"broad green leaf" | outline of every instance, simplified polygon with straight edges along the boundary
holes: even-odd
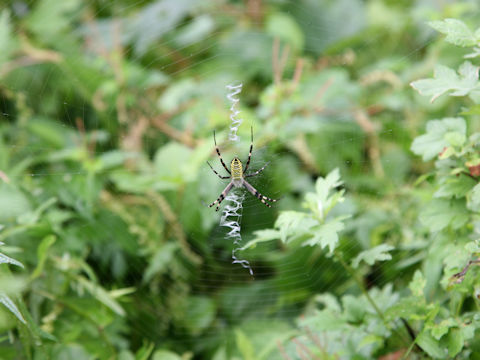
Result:
[[[37,266],[31,276],[31,281],[39,276],[40,276],[43,270],[45,262],[47,258],[49,248],[55,243],[56,239],[57,238],[53,235],[49,235],[43,239],[37,249]]]
[[[445,350],[437,340],[436,340],[426,331],[422,331],[416,338],[416,342],[427,354],[433,358],[438,358],[443,359],[447,358],[446,348]]]
[[[465,136],[466,134],[466,121],[462,118],[445,118],[440,120],[432,120],[427,123],[426,130],[426,134],[420,136],[414,139],[411,149],[416,155],[421,155],[424,161],[431,160],[440,154],[449,144],[445,136],[450,133],[458,133]]]
[[[423,79],[412,82],[411,86],[415,89],[422,95],[431,96],[431,103],[440,96],[448,92],[450,96],[466,96],[480,89],[480,85],[478,81],[479,77],[478,73],[479,67],[472,65],[468,60],[459,67],[458,74],[451,68],[438,64],[435,66],[433,79]]]
[[[26,324],[26,322],[24,318],[19,310],[15,304],[7,295],[2,292],[0,292],[0,303],[1,303],[13,314],[22,322]]]
[[[391,260],[392,256],[388,253],[394,249],[393,246],[386,244],[381,244],[371,249],[362,251],[356,257],[352,262],[352,267],[357,268],[361,261],[365,261],[368,265],[372,265],[378,261],[382,261]]]
[[[463,332],[458,328],[451,328],[448,334],[447,339],[447,343],[448,355],[452,358],[454,358],[462,349],[464,345],[464,339]]]
[[[465,23],[460,20],[456,19],[449,18],[441,21],[433,21],[428,23],[430,26],[441,33],[446,35],[446,41],[458,46],[469,47],[479,44],[480,38],[469,29]]]

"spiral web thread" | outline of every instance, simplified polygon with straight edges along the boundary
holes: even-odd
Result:
[[[248,261],[243,259],[239,259],[236,254],[239,249],[242,240],[241,235],[241,226],[240,226],[243,208],[242,204],[244,199],[244,194],[240,192],[236,187],[228,195],[225,200],[229,202],[224,208],[220,221],[220,226],[225,227],[229,229],[226,235],[227,239],[233,240],[234,248],[232,251],[232,263],[234,264],[238,263],[243,267],[249,270],[249,272],[253,277],[253,271]],[[241,83],[238,85],[227,85],[226,88],[230,91],[227,95],[227,99],[231,102],[230,113],[230,119],[231,121],[229,137],[229,141],[238,141],[239,139],[237,134],[238,128],[243,121],[236,116],[241,112],[236,109],[239,99],[235,96],[240,93],[243,85]]]
[[[239,99],[235,96],[241,92],[243,84],[241,83],[237,85],[227,85],[226,88],[230,91],[227,95],[227,99],[231,102],[230,113],[230,117],[231,123],[230,127],[229,140],[234,141],[238,141],[239,138],[237,134],[238,128],[241,124],[243,120],[238,118],[237,117],[240,111],[236,109]]]

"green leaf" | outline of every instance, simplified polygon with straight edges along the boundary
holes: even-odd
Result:
[[[457,117],[459,118],[446,118],[439,120],[432,120],[427,123],[426,130],[426,134],[420,136],[414,139],[411,149],[416,155],[421,155],[424,161],[430,160],[439,155],[449,144],[446,138],[446,135],[453,132],[461,134],[465,136],[466,134],[466,123],[463,118]]]
[[[448,18],[441,21],[433,21],[428,23],[430,26],[441,33],[446,35],[446,41],[455,45],[465,47],[470,47],[478,44],[480,38],[470,30],[465,23],[457,19]]]
[[[304,246],[310,245],[308,246],[320,245],[322,249],[329,247],[329,252],[331,255],[337,246],[339,241],[339,237],[338,233],[343,230],[345,226],[342,220],[346,217],[338,217],[340,218],[333,219],[321,225],[316,227],[311,230],[313,237],[302,244]]]
[[[160,275],[164,273],[171,265],[174,258],[175,252],[179,249],[179,245],[174,242],[169,242],[160,246],[155,252],[152,258],[149,262],[148,266],[144,273],[143,280],[144,284],[150,282],[152,278],[156,275]]]
[[[0,264],[5,263],[13,264],[14,265],[24,268],[24,265],[20,262],[14,259],[9,257],[6,255],[2,253],[0,253]]]
[[[344,310],[345,319],[351,323],[361,323],[366,313],[366,309],[363,303],[355,297],[351,295],[345,295],[342,299],[342,303]]]
[[[239,329],[236,329],[235,332],[236,343],[238,348],[242,355],[242,359],[249,360],[253,360],[255,359],[254,352],[255,354],[254,348],[252,344],[248,338],[244,333],[244,332]]]
[[[462,349],[464,345],[464,339],[463,332],[458,328],[451,328],[448,335],[447,339],[447,343],[448,355],[452,358],[454,358]]]
[[[426,280],[420,270],[416,270],[414,274],[413,280],[409,283],[409,287],[413,295],[413,296],[423,298],[424,296],[424,289],[426,284]]]
[[[55,0],[42,0],[37,2],[35,7],[28,17],[26,23],[29,29],[33,32],[46,43],[52,43],[53,40],[56,39],[61,31],[66,29],[70,26],[74,10],[78,8],[80,4],[80,0],[67,0],[59,2]]]
[[[9,204],[9,207],[4,206],[0,206],[0,222],[5,222],[10,221],[19,216],[31,210],[29,199],[28,201],[27,197],[18,188],[12,185],[4,183],[3,181],[0,181],[0,204]]]
[[[144,343],[140,349],[139,348],[135,354],[135,359],[138,360],[146,360],[150,359],[150,357],[155,347],[155,344],[153,343],[147,342],[149,343]]]
[[[480,184],[476,184],[467,195],[467,208],[471,210],[476,212],[480,212]]]
[[[420,214],[420,220],[424,225],[428,227],[431,232],[436,232],[450,226],[454,229],[460,228],[468,222],[469,218],[469,214],[466,208],[464,199],[434,199],[424,208]]]
[[[283,211],[277,219],[275,223],[275,227],[279,229],[281,241],[285,243],[288,240],[293,240],[288,238],[293,235],[300,235],[306,232],[313,226],[318,222],[312,219],[305,213],[294,211]]]
[[[92,296],[109,308],[117,314],[121,316],[125,316],[125,312],[118,302],[102,287],[100,285],[96,284],[82,276],[78,276],[77,280],[86,290],[90,292]]]
[[[450,328],[458,326],[457,322],[452,318],[442,320],[439,324],[433,324],[430,330],[432,335],[436,340],[440,340],[440,338],[444,335],[448,333]]]
[[[278,230],[272,229],[267,229],[263,230],[260,230],[254,231],[254,238],[246,243],[245,245],[238,249],[241,250],[245,250],[249,248],[254,248],[258,243],[267,242],[274,240],[280,239],[280,233]]]
[[[278,12],[273,14],[268,17],[265,26],[265,30],[271,35],[289,44],[297,51],[301,51],[304,46],[304,34],[295,21],[293,17],[285,13],[280,13]]]
[[[457,74],[454,70],[442,65],[438,64],[435,66],[433,79],[423,79],[412,82],[410,85],[422,95],[427,96],[431,96],[431,103],[433,101],[443,94],[450,92],[449,96],[465,96],[471,93],[479,90],[478,76],[479,67],[472,65],[469,61],[465,61],[460,67]]]
[[[182,357],[171,351],[167,350],[156,350],[153,354],[151,359],[154,360],[182,360]]]
[[[0,303],[1,303],[14,315],[22,322],[26,324],[26,322],[24,318],[19,310],[13,301],[5,294],[1,292],[0,293]]]
[[[39,276],[40,276],[43,270],[46,259],[47,258],[48,250],[55,242],[57,238],[53,235],[48,235],[50,236],[45,237],[40,244],[37,249],[37,257],[38,259],[37,266],[31,276],[31,281]]]
[[[416,343],[430,356],[434,358],[439,358],[444,359],[448,357],[445,350],[427,331],[423,331],[416,337]]]
[[[445,183],[442,184],[438,190],[434,193],[434,197],[441,198],[449,198],[453,197],[457,198],[461,198],[467,195],[476,185],[476,181],[470,177],[461,175],[463,176],[456,176],[452,178],[450,177],[445,179]]]
[[[368,265],[372,265],[378,261],[382,261],[391,260],[392,256],[388,253],[394,249],[393,246],[386,244],[381,244],[371,249],[362,251],[356,257],[352,262],[352,267],[357,268],[361,261],[365,261]]]
[[[210,326],[215,317],[216,308],[215,303],[212,299],[204,296],[194,296],[188,298],[185,306],[184,312],[186,321],[185,325],[191,334],[197,336],[199,335]]]
[[[14,39],[13,34],[12,27],[10,19],[10,11],[6,8],[0,12],[0,65],[9,60],[10,55],[16,50],[17,46],[16,40]]]

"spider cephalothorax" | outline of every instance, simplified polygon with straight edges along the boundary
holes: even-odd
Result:
[[[231,176],[222,176],[215,171],[211,165],[207,162],[214,173],[222,179],[231,179],[230,183],[225,188],[216,201],[208,206],[211,207],[217,204],[216,211],[218,211],[221,203],[233,187],[245,187],[250,193],[256,197],[267,206],[272,207],[267,201],[272,202],[278,201],[265,196],[261,194],[251,185],[244,179],[247,177],[251,177],[259,174],[269,163],[265,164],[262,168],[255,172],[250,174],[246,174],[250,163],[253,147],[253,128],[251,131],[251,143],[247,162],[244,170],[242,163],[238,157],[233,158],[230,165],[230,170],[228,169],[221,156],[220,151],[217,145],[214,131],[214,141],[217,154],[223,167]]]

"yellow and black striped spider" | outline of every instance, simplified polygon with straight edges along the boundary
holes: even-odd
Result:
[[[216,211],[218,211],[221,203],[229,193],[233,187],[244,187],[264,204],[268,207],[272,206],[265,201],[276,202],[276,199],[272,199],[259,193],[256,189],[245,180],[246,177],[252,177],[257,175],[264,170],[268,163],[256,172],[249,174],[246,173],[250,163],[253,147],[253,128],[251,128],[251,143],[247,162],[244,170],[241,162],[238,157],[234,157],[230,165],[231,170],[228,169],[221,156],[220,151],[216,143],[215,132],[213,133],[216,152],[224,169],[231,175],[229,176],[222,176],[214,170],[212,166],[207,161],[207,163],[215,174],[222,179],[231,179],[230,183],[225,188],[216,201],[208,206],[211,207],[217,204]]]

